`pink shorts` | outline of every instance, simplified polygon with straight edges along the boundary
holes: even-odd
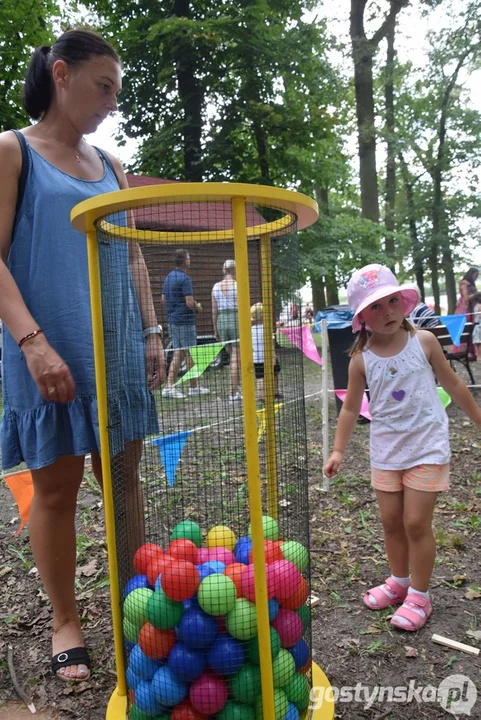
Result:
[[[449,490],[449,464],[440,465],[430,464],[421,464],[408,469],[398,470],[384,470],[372,467],[371,470],[371,485],[377,490],[388,492],[398,492],[402,490],[403,486],[416,490],[427,492],[437,492]]]

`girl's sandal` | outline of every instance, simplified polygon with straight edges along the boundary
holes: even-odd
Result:
[[[395,613],[391,619],[391,624],[398,629],[413,632],[422,628],[426,623],[432,612],[432,606],[429,598],[425,598],[415,593],[410,593],[400,608]],[[399,622],[399,618],[403,618],[407,620],[408,624]]]
[[[404,587],[395,582],[390,576],[384,583],[367,591],[363,598],[364,603],[370,610],[381,610],[391,606],[402,604],[404,602],[408,592],[408,587]],[[376,605],[371,604],[369,600],[370,595],[376,601]]]

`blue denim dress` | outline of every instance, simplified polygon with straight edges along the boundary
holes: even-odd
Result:
[[[49,343],[68,364],[76,385],[76,398],[66,405],[43,400],[28,370],[23,355],[5,327],[3,338],[3,413],[0,437],[3,469],[11,468],[24,461],[30,469],[38,469],[50,464],[63,455],[81,455],[100,450],[86,243],[85,236],[72,228],[69,213],[77,203],[102,193],[117,190],[119,186],[113,171],[104,160],[104,175],[99,181],[87,181],[72,176],[56,168],[28,145],[29,171],[22,203],[17,214],[8,261],[8,267],[37,326],[42,328]],[[155,403],[146,383],[142,322],[128,260],[128,247],[126,242],[111,242],[105,238],[99,240],[105,344],[106,349],[110,451],[113,456],[121,451],[126,443],[158,431]]]

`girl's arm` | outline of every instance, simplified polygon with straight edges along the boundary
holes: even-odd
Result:
[[[469,390],[457,374],[453,371],[448,362],[436,337],[428,331],[418,331],[418,335],[422,346],[438,380],[441,385],[454,401],[473,422],[481,425],[481,409],[475,401]]]
[[[365,387],[365,377],[364,364],[362,358],[361,353],[356,353],[351,359],[349,366],[349,375],[347,393],[340,413],[335,435],[333,452],[324,467],[324,472],[327,477],[331,477],[336,474],[342,462],[344,452],[359,416]]]

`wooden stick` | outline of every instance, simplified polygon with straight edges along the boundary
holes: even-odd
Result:
[[[35,706],[28,695],[23,689],[20,685],[17,679],[15,670],[13,662],[13,647],[8,644],[7,657],[7,663],[12,683],[18,695],[25,704],[31,713],[35,715],[36,711]]]
[[[431,640],[435,643],[476,656],[480,655],[480,650],[470,645],[465,644],[436,634],[433,634]]]

